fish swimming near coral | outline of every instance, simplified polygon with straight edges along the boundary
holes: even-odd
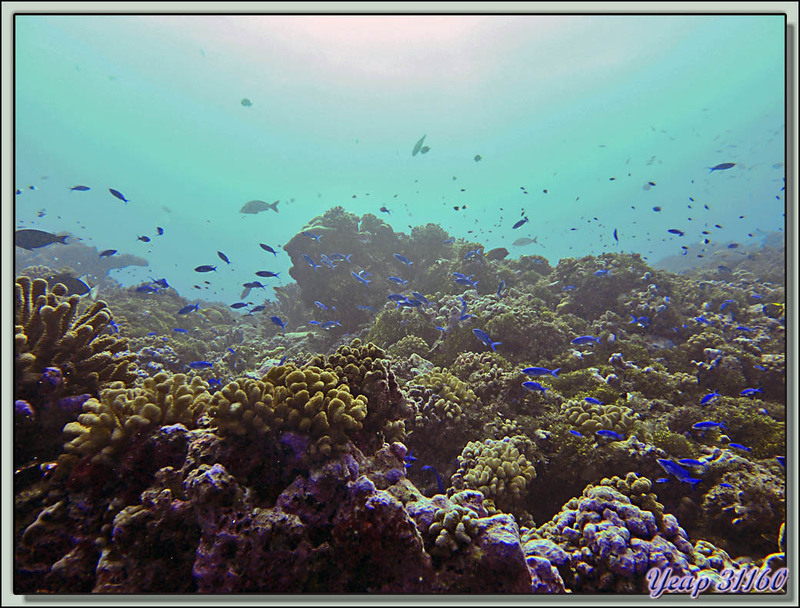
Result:
[[[509,255],[509,251],[503,247],[499,247],[490,250],[485,254],[485,259],[491,261],[497,261],[505,259]]]
[[[613,431],[604,429],[600,429],[595,433],[597,436],[612,440],[621,440],[625,438],[617,432]]]
[[[527,381],[522,383],[522,386],[528,390],[533,391],[540,391],[543,395],[547,389],[548,390],[550,389],[542,385],[538,382],[532,381]]]
[[[269,209],[278,212],[277,206],[279,202],[278,199],[272,203],[267,203],[260,200],[250,200],[240,209],[240,213],[247,214],[256,214]]]
[[[524,217],[524,218],[516,222],[512,227],[512,229],[517,229],[519,228],[529,221],[529,217]]]
[[[47,278],[48,284],[53,285],[60,283],[67,287],[69,295],[85,295],[90,293],[91,288],[81,280],[70,275],[62,273],[51,276]]]
[[[484,344],[491,347],[492,351],[495,351],[495,346],[503,344],[500,342],[493,342],[491,338],[488,333],[480,329],[476,328],[473,331],[474,335]]]
[[[33,229],[21,229],[15,231],[15,245],[24,249],[30,250],[46,246],[55,243],[67,244],[65,242],[69,235],[58,236],[49,232]]]
[[[394,256],[397,260],[407,265],[407,266],[411,266],[413,263],[407,258],[399,254],[395,253]]]
[[[203,369],[213,367],[213,363],[206,361],[194,361],[186,365],[192,369]]]
[[[265,271],[257,271],[255,274],[258,276],[267,278],[270,277],[278,277],[280,273],[281,272]]]
[[[108,250],[104,250],[99,253],[99,257],[108,257],[112,256],[117,253],[117,250],[111,249],[106,249]]]
[[[282,328],[285,333],[286,324],[288,323],[284,321],[277,316],[271,316],[270,319],[272,323]]]
[[[587,344],[594,342],[600,345],[600,341],[597,337],[591,336],[581,336],[576,338],[571,341],[572,344],[580,345]]]
[[[184,315],[192,312],[193,311],[197,311],[199,308],[199,303],[197,303],[193,305],[189,305],[182,308],[176,313],[179,315]]]
[[[526,374],[534,377],[538,376],[551,375],[558,378],[558,372],[561,368],[560,367],[553,370],[547,368],[541,367],[530,367],[522,369],[522,372]]]

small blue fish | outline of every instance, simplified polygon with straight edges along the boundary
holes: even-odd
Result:
[[[462,314],[459,318],[459,321],[463,321],[475,317],[475,315],[470,313],[464,313],[466,314]]]
[[[700,404],[703,405],[707,403],[720,397],[721,395],[717,392],[715,391],[706,395],[701,399]]]
[[[418,292],[414,291],[412,291],[412,296],[413,296],[420,301],[427,307],[429,304],[429,302],[426,297],[422,294]]]
[[[685,469],[679,465],[668,459],[657,459],[656,462],[668,473],[680,479],[689,477],[690,474],[688,470]]]
[[[281,327],[285,333],[286,324],[288,324],[284,321],[280,319],[281,318],[277,316],[273,316],[269,318],[272,322],[274,324]]]
[[[352,254],[349,254],[345,255],[341,253],[332,253],[329,258],[335,261],[345,261],[349,263],[351,263],[351,262],[350,258]]]
[[[674,234],[681,236],[684,236],[685,233],[682,231],[678,229],[668,229],[668,232]]]
[[[467,278],[458,278],[454,280],[457,284],[474,288],[477,290],[477,285],[478,281],[474,281],[474,282]]]
[[[276,257],[277,257],[277,253],[273,248],[268,245],[259,242],[259,246],[264,250],[271,253]]]
[[[418,300],[411,298],[405,298],[407,299],[403,302],[399,302],[398,305],[399,306],[418,307],[422,306],[422,302]]]
[[[522,386],[528,390],[533,391],[540,391],[543,395],[547,389],[548,390],[550,389],[542,385],[538,382],[532,381],[527,381],[522,383]]]
[[[735,302],[731,299],[725,299],[721,304],[719,310],[721,311],[729,305]]]
[[[413,447],[408,453],[404,459],[404,464],[406,469],[410,468],[413,464],[415,462],[419,459],[413,456]]]
[[[498,286],[498,288],[496,294],[498,298],[502,297],[501,294],[506,285],[504,280],[501,280]]]
[[[699,466],[705,468],[706,464],[696,459],[688,458],[684,458],[679,460],[678,459],[678,463],[685,466]]]
[[[221,387],[221,382],[219,379],[215,378],[211,378],[207,381],[210,386],[218,388]]]
[[[90,188],[83,185],[77,185],[75,186],[70,188],[71,191],[86,191],[90,190]]]
[[[337,267],[331,259],[326,255],[325,254],[321,254],[321,262],[325,265],[332,269],[334,269]]]
[[[735,443],[731,443],[730,442],[729,447],[749,452],[752,449],[749,447],[747,447],[741,444]]]
[[[522,372],[528,375],[533,376],[538,376],[551,375],[558,378],[558,372],[561,368],[560,367],[553,370],[548,369],[543,367],[529,367],[522,370]]]
[[[216,271],[216,266],[206,265],[202,265],[197,267],[194,269],[196,272],[207,272]]]
[[[719,483],[721,484],[717,484],[721,487],[732,489],[734,488],[734,486],[728,483]]]
[[[386,298],[391,301],[400,302],[405,301],[406,297],[400,294],[391,294]]]
[[[187,334],[188,334],[188,330],[181,328],[174,328],[173,331],[178,333]]]
[[[365,311],[375,312],[375,310],[372,306],[364,305],[358,305],[357,308],[361,310],[367,310]]]
[[[623,436],[611,430],[602,429],[597,431],[596,430],[596,435],[602,437],[613,440],[621,440],[625,438]]]
[[[689,477],[681,477],[683,478],[678,478],[681,482],[685,483],[689,483],[692,487],[692,489],[694,489],[696,485],[702,481],[703,480],[695,478]]]
[[[112,328],[114,333],[119,333],[119,328],[118,326],[113,320],[109,319],[109,324]]]
[[[763,389],[761,388],[748,388],[746,389],[745,389],[740,392],[740,396],[751,396],[757,393],[763,393]]]
[[[231,265],[230,264],[230,262],[228,258],[223,252],[219,251],[217,251],[218,257],[227,264]]]
[[[786,466],[786,460],[784,456],[776,456],[775,459],[783,466],[784,470]]]
[[[601,401],[595,398],[589,397],[585,397],[585,401],[591,404],[602,405]]]
[[[735,166],[736,164],[737,163],[728,162],[724,162],[726,163],[721,163],[713,167],[709,167],[709,173],[716,171],[729,169]]]
[[[310,322],[309,320],[309,324],[314,325],[319,325],[323,324],[319,321],[315,320],[311,320]]]
[[[429,470],[433,472],[435,476],[437,481],[438,491],[440,494],[444,494],[445,490],[441,477],[434,467],[429,465],[424,465],[422,468],[423,471]]]
[[[453,244],[455,241],[455,237],[451,237],[443,241],[443,244]]]
[[[322,235],[321,234],[317,234],[309,231],[302,231],[301,234],[310,238],[315,241],[320,242],[321,237]]]
[[[149,336],[156,336],[157,334],[158,333],[154,331],[153,332],[149,332],[149,333],[145,335]]]
[[[364,278],[358,274],[354,272],[351,271],[352,276],[361,282],[368,287],[370,282],[370,281]]]
[[[762,371],[766,371],[766,367],[759,365],[754,365],[753,368]]]
[[[255,272],[256,275],[261,277],[270,278],[270,277],[275,278],[279,277],[280,272],[267,271],[263,270],[265,271],[259,271]]]
[[[466,312],[467,306],[467,304],[463,297],[459,296],[458,298],[462,305],[461,312],[462,313]]]
[[[160,236],[164,234],[164,229],[161,227],[157,226],[156,229],[158,235]]]
[[[99,257],[107,257],[112,256],[117,253],[117,250],[112,249],[108,249],[103,251],[99,253]]]
[[[461,273],[457,272],[453,272],[452,275],[457,278],[468,278],[466,274]]]
[[[189,305],[184,307],[177,312],[177,314],[182,315],[187,314],[193,311],[197,311],[199,308],[199,303],[197,303],[193,305]]]
[[[482,255],[482,253],[481,249],[475,249],[477,250],[473,250],[466,253],[463,259],[465,260]]]
[[[308,265],[313,267],[315,271],[321,266],[315,263],[315,262],[310,256],[306,254],[301,254],[304,259],[308,264]]]
[[[138,236],[137,239],[143,242],[147,242],[146,243],[150,242],[150,238],[147,236]]]
[[[529,217],[524,217],[524,218],[516,222],[512,227],[512,229],[517,229],[519,228],[529,221]]]
[[[322,323],[321,326],[324,329],[330,329],[337,326],[341,326],[341,323],[338,321],[327,321],[329,322]]]
[[[754,331],[753,328],[752,328],[745,326],[741,326],[741,325],[734,328],[738,331],[742,331],[749,332]]]
[[[405,257],[399,254],[395,253],[394,256],[397,260],[407,265],[407,266],[411,266],[412,262]]]
[[[158,289],[149,285],[141,285],[136,288],[137,293],[138,292],[143,293],[157,293]]]
[[[118,191],[114,189],[109,188],[109,192],[114,196],[120,200],[121,200],[126,203],[130,200],[126,199],[124,195]]]
[[[716,422],[710,421],[704,421],[693,424],[692,428],[698,430],[707,430],[715,428],[726,428],[724,424]]]
[[[493,342],[490,336],[484,331],[480,329],[475,328],[473,331],[474,335],[484,344],[491,347],[492,351],[495,351],[495,346],[503,344],[499,342]]]
[[[712,321],[710,321],[703,316],[697,316],[699,317],[694,317],[695,322],[703,323],[708,325],[712,325],[715,323]]]
[[[659,478],[655,480],[655,483],[662,484],[667,483],[669,482],[669,478]]]
[[[193,369],[200,369],[213,367],[213,364],[209,362],[205,361],[196,361],[189,363],[188,366]]]
[[[567,285],[562,288],[562,291],[572,291],[576,289],[576,286],[574,285]]]
[[[328,307],[322,303],[318,301],[314,301],[314,304],[320,308],[321,309],[327,311],[328,309]]]
[[[244,302],[238,302],[231,305],[229,306],[232,308],[236,309],[240,309],[245,307],[249,305],[248,304]]]
[[[405,280],[400,277],[399,277],[390,276],[386,278],[391,281],[395,282],[401,285],[405,285],[407,282],[407,280]]]
[[[161,287],[165,288],[169,288],[169,284],[167,283],[166,279],[162,278],[163,279],[154,280],[153,283]]]
[[[600,344],[600,339],[592,336],[582,336],[572,340],[571,343],[578,345],[588,344],[592,342],[597,342],[595,343]]]
[[[583,438],[585,436],[576,430],[570,430],[569,433],[575,436]]]
[[[594,276],[598,276],[598,277],[602,276],[606,276],[610,274],[610,271],[607,269],[601,269],[594,272]]]

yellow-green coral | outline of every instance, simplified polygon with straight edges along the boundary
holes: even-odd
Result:
[[[145,378],[143,387],[130,389],[120,382],[113,383],[110,387],[101,391],[99,399],[91,398],[83,404],[83,412],[76,421],[67,424],[63,431],[66,436],[73,438],[64,446],[67,453],[79,456],[92,455],[95,461],[108,461],[136,434],[159,426],[180,423],[189,428],[194,428],[199,418],[206,410],[211,399],[207,384],[198,377],[193,377],[189,384],[184,374],[172,375],[162,372],[151,378]]]
[[[315,442],[311,449],[312,455],[317,453],[327,455],[351,439],[351,434],[362,429],[362,422],[367,414],[367,398],[362,395],[353,397],[347,384],[341,383],[336,373],[313,366],[298,368],[291,364],[272,368],[262,381],[248,379],[230,383],[215,395],[211,410],[213,422],[221,434],[238,435],[271,433],[277,435],[285,431],[296,431],[310,436]]]
[[[459,468],[457,473],[463,480],[466,487],[478,490],[487,498],[491,500],[501,509],[517,504],[524,498],[528,485],[536,476],[535,468],[518,446],[524,449],[530,447],[531,443],[526,436],[516,436],[512,438],[506,437],[501,440],[488,439],[483,442],[474,441],[467,444],[459,457]]]
[[[458,505],[454,505],[447,509],[441,508],[436,510],[433,521],[428,530],[428,535],[434,539],[430,554],[436,556],[447,557],[460,548],[469,545],[478,533],[477,515],[469,508]]]
[[[48,289],[48,281],[23,276],[16,279],[15,290],[15,355],[16,397],[25,397],[34,391],[45,367],[58,367],[63,375],[66,392],[74,394],[94,392],[104,384],[115,381],[131,383],[136,379],[133,363],[135,354],[120,354],[128,348],[128,340],[112,335],[100,335],[109,324],[111,316],[104,301],[93,302],[84,313],[76,318],[80,299],[77,295],[67,297],[67,288],[59,283]]]
[[[584,401],[571,400],[564,403],[561,408],[562,416],[581,433],[585,435],[593,434],[599,430],[611,430],[623,435],[629,433],[639,416],[630,408],[613,404],[605,405],[594,404]]]
[[[404,359],[409,358],[412,354],[416,354],[420,356],[426,356],[430,349],[430,347],[425,340],[415,335],[407,335],[396,342],[388,348],[390,354],[398,359]]]
[[[431,390],[439,397],[434,405],[436,418],[449,421],[460,422],[465,409],[473,407],[478,403],[478,398],[468,385],[449,372],[436,367],[429,373],[418,376],[413,380],[413,384],[422,386]]]
[[[653,513],[657,525],[660,530],[664,531],[664,505],[658,502],[656,494],[651,492],[652,486],[652,482],[647,477],[641,477],[634,472],[628,472],[624,479],[617,476],[609,478],[603,478],[598,485],[612,487],[629,498],[633,504],[644,510],[647,510]]]

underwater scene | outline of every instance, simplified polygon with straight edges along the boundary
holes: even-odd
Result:
[[[54,15],[16,14],[14,18],[14,89],[14,188],[13,591],[17,594],[623,594],[643,598],[738,593],[787,595],[787,441],[785,15]]]

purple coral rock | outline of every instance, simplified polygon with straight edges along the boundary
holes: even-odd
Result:
[[[398,460],[403,461],[408,453],[407,447],[403,443],[399,442],[393,442],[390,446],[390,451]]]
[[[569,554],[563,549],[552,541],[545,539],[532,539],[525,542],[524,549],[527,556],[537,556],[546,559],[548,562],[557,566],[564,565],[569,563]]]
[[[531,576],[531,586],[534,593],[565,593],[564,581],[558,571],[546,558],[538,556],[532,555],[527,558],[527,564],[529,568]]]
[[[353,495],[366,495],[375,493],[376,488],[373,482],[365,476],[361,476],[354,482],[350,486],[350,490]]]

